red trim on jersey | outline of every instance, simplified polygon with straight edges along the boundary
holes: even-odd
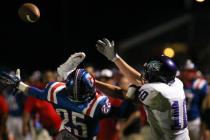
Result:
[[[50,101],[53,102],[54,100],[54,96],[53,95],[55,90],[59,87],[65,85],[64,83],[59,83],[55,85],[54,85],[52,89],[51,88],[50,97]]]
[[[97,100],[101,95],[98,93],[96,93],[95,99],[93,101],[90,105],[88,109],[87,110],[86,115],[90,115],[91,110],[93,106]]]
[[[201,81],[200,80],[196,83],[195,88],[196,89],[198,89],[199,85]]]
[[[204,83],[204,80],[202,79],[197,79],[200,81],[195,85],[195,89],[199,89],[199,88],[203,81]]]
[[[202,80],[201,78],[201,82],[199,84],[199,89],[201,89],[205,84],[205,80]]]

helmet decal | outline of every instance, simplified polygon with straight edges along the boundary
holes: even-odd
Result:
[[[175,62],[173,62],[173,60],[166,56],[163,55],[159,57],[150,61],[144,65],[144,77],[147,81],[151,83],[152,82],[158,82],[169,83],[173,82],[176,74],[177,68]]]
[[[154,70],[159,71],[161,67],[161,65],[159,61],[153,60],[154,61],[150,61],[147,65],[148,70],[149,69],[153,69]]]

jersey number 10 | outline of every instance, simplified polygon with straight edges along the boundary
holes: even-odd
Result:
[[[173,123],[173,125],[171,127],[172,130],[179,130],[183,129],[187,127],[187,118],[186,107],[186,103],[185,99],[181,101],[172,101],[171,107],[171,111],[173,112],[171,112]]]

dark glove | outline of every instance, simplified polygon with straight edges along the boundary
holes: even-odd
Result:
[[[18,86],[20,82],[20,80],[17,76],[13,75],[10,74],[4,71],[0,71],[0,87],[4,89],[7,89],[16,90],[16,89]]]
[[[115,61],[117,57],[119,57],[116,52],[115,48],[114,41],[109,41],[109,40],[105,38],[102,40],[98,40],[96,44],[97,50],[106,57],[108,58],[106,59],[110,59],[109,60],[114,62]]]

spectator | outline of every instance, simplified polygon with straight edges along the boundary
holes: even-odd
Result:
[[[29,124],[30,118],[33,118],[33,124],[38,123],[40,123],[41,126],[48,131],[49,135],[55,137],[59,131],[60,125],[61,125],[61,121],[60,117],[57,114],[52,105],[46,101],[41,100],[33,97],[28,97],[25,103],[24,109],[23,120],[23,134],[26,135],[29,131],[30,127],[34,127],[37,125],[31,126]],[[32,82],[31,80],[31,85],[40,89],[43,89],[49,81],[50,82],[56,81],[56,77],[55,77],[53,72],[49,70],[48,70],[46,71],[45,71],[42,78],[35,78]],[[42,79],[42,81],[39,80]]]
[[[96,77],[96,74],[94,66],[91,64],[86,64],[85,66],[85,70],[95,77]]]
[[[7,93],[9,94],[6,94],[6,99],[8,103],[9,107],[9,111],[7,125],[9,137],[9,139],[16,140],[23,140],[23,139],[27,140],[31,140],[31,136],[29,135],[27,135],[24,139],[24,136],[22,134],[22,118],[24,105],[26,97],[20,94],[15,95],[11,93]]]
[[[181,80],[183,81],[186,98],[187,104],[187,108],[188,122],[190,138],[192,140],[199,140],[200,138],[201,112],[201,105],[203,100],[207,93],[208,85],[206,80],[197,76],[197,70],[194,63],[190,60],[187,60],[181,72]]]
[[[202,140],[210,140],[210,93],[208,93],[208,94],[205,98],[202,104]]]
[[[99,132],[98,136],[100,140],[117,140],[119,139],[118,135],[118,131],[116,125],[117,127],[117,119],[111,118],[106,118],[102,120],[101,120],[99,124]],[[114,83],[113,76],[113,72],[109,69],[103,69],[102,71],[101,69],[100,75],[100,79],[99,77],[100,81],[101,81],[105,83],[112,84]],[[122,101],[118,99],[114,99],[111,97],[109,97],[110,102],[111,102],[117,106],[120,106],[122,102]]]
[[[51,136],[55,137],[59,131],[60,125],[61,125],[61,121],[60,117],[59,117],[51,104],[46,101],[40,100],[33,97],[28,97],[25,103],[24,111],[23,124],[23,131],[26,135],[30,128],[29,125],[28,126],[31,116],[33,119],[35,124],[35,119],[37,123],[39,122],[44,129],[46,129]],[[49,115],[46,115],[47,114]]]
[[[127,110],[124,111],[127,112],[125,118],[127,118],[119,121],[118,122],[119,133],[121,140],[139,140],[141,139],[140,130],[141,126],[139,106],[137,106],[133,103],[130,101],[128,101],[126,107],[127,105]],[[119,85],[122,89],[127,90],[129,85],[128,79],[121,75],[120,82],[119,80]]]
[[[3,91],[0,91],[0,140],[8,140],[8,134],[6,124],[8,116],[9,109],[7,108],[9,108],[6,100],[4,96],[3,95]]]

